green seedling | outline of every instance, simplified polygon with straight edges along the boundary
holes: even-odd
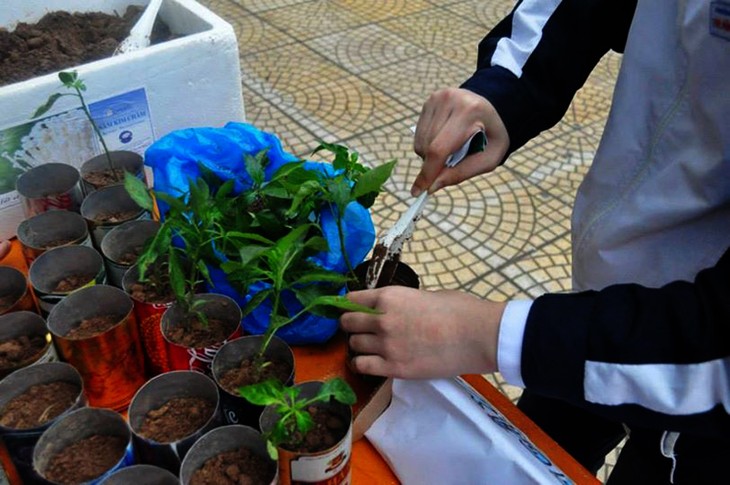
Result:
[[[263,435],[267,441],[267,448],[270,455],[275,461],[278,457],[277,446],[283,444],[295,447],[302,442],[315,423],[306,408],[316,403],[328,403],[333,399],[343,404],[352,405],[356,402],[356,396],[351,387],[342,378],[334,378],[323,383],[316,395],[309,399],[300,397],[301,389],[297,387],[288,387],[275,380],[268,380],[262,383],[241,387],[238,392],[252,404],[260,406],[275,406],[278,418],[273,427]]]
[[[205,316],[194,310],[203,303],[195,298],[196,290],[203,282],[211,282],[207,262],[213,260],[212,245],[219,232],[217,226],[220,215],[216,201],[225,197],[231,183],[223,187],[216,194],[212,194],[208,185],[203,178],[189,182],[189,194],[173,197],[164,193],[154,192],[154,196],[166,203],[170,207],[164,220],[155,236],[148,241],[137,261],[141,282],[152,282],[153,286],[162,285],[167,281],[176,301],[186,313],[196,313],[201,320],[205,321]],[[125,173],[125,188],[135,202],[142,208],[150,211],[154,209],[153,193],[144,182],[129,173]],[[152,269],[152,275],[148,274],[148,269]],[[163,276],[160,271],[167,272]]]
[[[371,207],[394,169],[397,160],[392,160],[372,168],[367,167],[360,162],[358,153],[343,145],[321,142],[319,146],[314,150],[313,154],[324,151],[332,153],[334,157],[332,164],[337,173],[335,177],[319,177],[320,187],[323,198],[336,216],[337,225],[341,251],[350,275],[354,278],[354,269],[345,250],[345,237],[343,223],[347,206],[353,202],[357,202],[367,209]]]
[[[68,96],[73,96],[78,98],[83,111],[89,121],[103,148],[112,176],[116,178],[117,174],[110,152],[99,128],[91,115],[90,111],[83,95],[87,88],[84,82],[78,75],[77,71],[62,71],[58,73],[59,79],[64,87],[74,92],[67,93],[55,93],[51,94],[45,103],[38,108],[32,116],[33,119],[40,117],[50,110],[61,97]]]

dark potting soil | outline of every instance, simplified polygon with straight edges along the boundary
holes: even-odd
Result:
[[[129,6],[122,16],[96,12],[84,13],[50,12],[34,24],[20,22],[12,33],[0,27],[0,86],[19,82],[39,76],[74,67],[86,63],[110,57],[118,45],[128,34],[130,30],[141,14],[142,8],[138,6]],[[155,44],[174,38],[169,29],[162,21],[156,21],[151,38],[151,43]]]
[[[120,211],[100,213],[94,217],[94,222],[99,223],[114,223],[127,221],[133,219],[139,212],[138,208],[134,210]]]
[[[129,294],[134,300],[149,303],[156,303],[160,304],[169,303],[175,300],[175,296],[170,285],[170,278],[167,271],[157,271],[151,265],[146,274],[147,281],[143,282],[137,281],[129,285]]]
[[[124,169],[108,169],[106,170],[94,171],[83,175],[83,179],[90,184],[97,188],[101,188],[124,182]]]
[[[22,363],[31,359],[39,353],[46,345],[45,337],[36,335],[34,336],[21,336],[0,341],[0,368],[4,368],[15,367]]]
[[[129,249],[118,258],[116,262],[120,264],[130,266],[136,263],[143,250],[144,246],[143,245],[139,245]]]
[[[81,391],[79,387],[67,382],[60,381],[44,384],[33,385],[20,395],[10,400],[3,410],[0,419],[0,425],[13,429],[28,429],[38,427],[55,418],[71,407],[78,397]]]
[[[313,427],[303,438],[300,433],[295,433],[292,441],[284,444],[283,447],[289,450],[310,453],[327,450],[336,444],[346,435],[349,425],[342,417],[326,407],[313,405],[307,407],[307,411],[311,415],[314,422]]]
[[[94,275],[70,275],[60,280],[56,285],[53,291],[55,293],[69,293],[84,286],[90,282],[94,279]]]
[[[157,409],[151,410],[147,413],[139,430],[140,435],[159,443],[171,443],[191,435],[205,425],[215,411],[215,404],[202,398],[173,398]]]
[[[127,442],[124,438],[117,436],[92,435],[65,448],[50,459],[49,464],[44,473],[45,477],[52,481],[65,485],[83,483],[99,476],[117,464],[124,455]]]
[[[240,387],[266,381],[269,379],[275,379],[283,383],[287,381],[292,371],[291,367],[287,362],[279,360],[271,360],[267,366],[262,369],[256,369],[253,358],[242,360],[239,366],[225,371],[220,375],[219,382],[222,387],[232,394],[237,395]]]
[[[252,452],[244,447],[235,450],[222,453],[206,460],[202,467],[194,472],[190,481],[190,485],[268,485],[273,479],[275,472],[271,461]]]
[[[206,323],[201,321],[196,317],[189,319],[182,325],[172,327],[166,331],[166,335],[170,341],[182,346],[190,348],[203,348],[212,345],[221,343],[226,340],[233,331],[229,327],[223,320],[209,318]]]
[[[108,330],[121,321],[123,317],[112,315],[104,315],[82,320],[79,325],[71,329],[65,336],[64,338],[76,340],[89,338],[102,333]]]

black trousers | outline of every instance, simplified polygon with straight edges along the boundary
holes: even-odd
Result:
[[[676,443],[674,450],[677,459],[674,471],[672,459],[662,456],[660,447],[663,431],[633,427],[607,483],[611,485],[650,485],[669,484],[672,477],[674,484],[709,485],[730,483],[730,437],[726,440],[705,438],[682,433]],[[606,455],[617,446],[626,435],[625,427],[620,423],[609,420],[561,401],[537,395],[525,390],[518,403],[519,408],[589,471],[595,475],[605,461]]]

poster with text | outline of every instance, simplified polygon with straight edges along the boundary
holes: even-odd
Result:
[[[78,168],[88,159],[103,153],[102,145],[80,104],[78,108],[35,119],[19,125],[0,128],[0,238],[5,239],[15,236],[18,224],[24,219],[19,197],[15,189],[15,182],[20,175],[36,166],[46,163],[66,163]],[[103,136],[109,150],[128,150],[142,154],[155,139],[145,89],[139,88],[89,104],[89,112]]]

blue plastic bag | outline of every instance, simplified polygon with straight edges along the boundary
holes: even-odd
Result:
[[[222,128],[192,128],[172,132],[151,145],[145,153],[145,164],[152,168],[154,177],[154,189],[175,196],[187,193],[188,179],[200,177],[200,164],[224,180],[235,179],[234,193],[238,194],[252,185],[244,166],[244,154],[254,155],[267,148],[270,162],[265,171],[267,180],[283,164],[299,160],[294,156],[284,151],[277,137],[245,123],[228,123]],[[354,267],[365,259],[375,241],[375,231],[369,211],[355,201],[347,206],[343,222],[345,245],[349,260]],[[337,321],[309,314],[301,317],[278,331],[277,335],[291,344],[323,343],[334,335],[337,329]],[[317,217],[330,250],[312,257],[312,261],[326,269],[342,273],[348,269],[341,251],[335,215],[326,207]],[[224,272],[216,267],[210,267],[212,284],[209,291],[227,295],[243,306],[259,291],[265,288],[263,283],[251,287],[246,295],[241,295],[228,281]],[[242,325],[247,334],[263,334],[268,326],[271,303],[267,300],[242,320]],[[329,175],[334,175],[333,167],[328,163],[306,162],[303,166],[309,170],[317,170]],[[292,293],[283,297],[284,304],[291,314],[302,308]]]

